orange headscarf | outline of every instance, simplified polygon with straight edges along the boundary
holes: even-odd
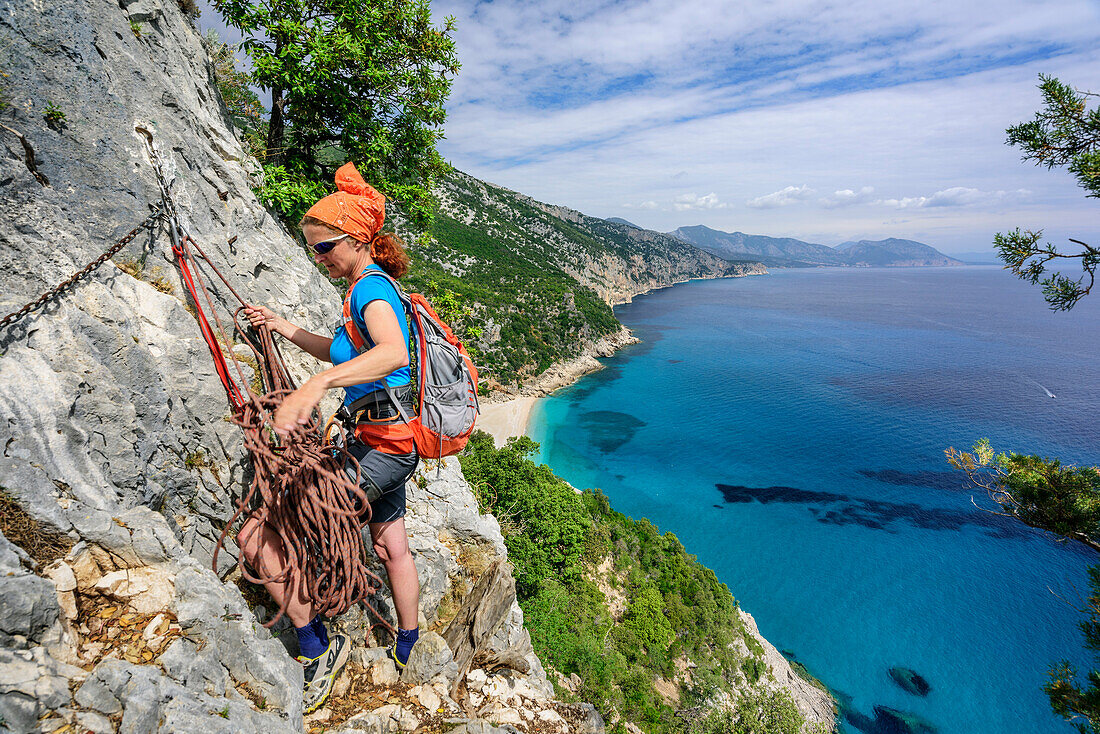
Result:
[[[320,200],[309,209],[305,216],[319,220],[364,242],[370,242],[381,229],[385,218],[385,196],[364,181],[352,162],[348,162],[338,169],[335,175],[335,181],[338,191]]]

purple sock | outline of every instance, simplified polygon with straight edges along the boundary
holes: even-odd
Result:
[[[328,638],[327,631],[318,615],[307,625],[295,628],[298,638],[300,651],[300,655],[306,658],[313,659],[322,655],[328,646]]]

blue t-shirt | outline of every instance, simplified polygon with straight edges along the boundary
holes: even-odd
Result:
[[[368,349],[376,345],[367,329],[363,316],[365,308],[373,301],[384,300],[392,307],[401,328],[405,345],[408,351],[409,331],[404,309],[396,291],[387,278],[363,275],[354,285],[351,297],[352,318],[366,340]],[[359,355],[347,333],[341,317],[334,334],[330,349],[330,357],[334,365],[348,361]],[[346,387],[344,403],[349,404],[373,391],[383,389],[383,382],[382,380]],[[410,367],[406,365],[389,374],[385,379],[386,386],[395,387],[407,384],[411,378]],[[362,272],[373,269],[382,272],[382,268],[375,263]]]

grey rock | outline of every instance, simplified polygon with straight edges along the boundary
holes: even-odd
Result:
[[[190,691],[152,666],[138,666],[114,659],[104,659],[92,672],[91,676],[77,692],[76,700],[79,705],[107,714],[122,712],[120,734],[145,734],[149,732],[203,732],[207,734],[234,734],[241,731],[263,731],[272,734],[300,733],[301,727],[290,722],[302,721],[274,713],[255,711],[244,700],[218,697]]]
[[[341,728],[336,731],[340,734],[387,734],[398,731],[398,724],[389,717],[383,718],[372,711],[358,714],[348,719]]]
[[[21,563],[11,563],[4,566],[0,573],[0,644],[21,646],[20,640],[26,640],[31,643],[56,643],[61,635],[59,621],[60,610],[54,585],[48,580],[33,574]],[[18,554],[11,549],[17,548],[5,539],[8,550],[4,557],[10,560],[19,559]]]
[[[285,649],[260,625],[245,604],[238,590],[230,584],[224,584],[209,570],[199,567],[195,560],[187,559],[180,563],[176,579],[176,613],[179,624],[191,635],[203,639],[206,646],[227,671],[234,683],[247,687],[264,698],[269,707],[283,711],[294,720],[302,715],[302,696],[303,674],[301,666],[288,656]],[[212,664],[204,664],[202,671],[213,672]]]
[[[451,730],[449,734],[509,734],[515,730],[511,727],[497,727],[488,722],[475,719],[466,722]]]
[[[228,671],[218,660],[216,651],[208,647],[199,650],[197,644],[185,638],[179,638],[161,655],[160,664],[168,676],[192,690],[197,690],[216,696],[224,696],[230,688],[230,677]]]
[[[395,664],[387,655],[386,657],[377,657],[372,660],[367,667],[369,676],[374,684],[380,686],[392,686],[398,683],[400,679]]]
[[[379,721],[383,732],[390,732],[394,731],[409,732],[413,731],[419,726],[419,720],[415,713],[408,708],[397,704],[388,704],[375,709],[372,713]]]
[[[0,572],[13,571],[17,571],[21,569],[32,570],[36,564],[22,548],[8,540],[1,532],[0,534]]]
[[[524,625],[523,613],[517,602],[513,602],[512,607],[507,617],[490,639],[488,646],[490,650],[500,652],[515,650],[524,656],[530,667],[527,677],[528,684],[548,699],[555,696],[553,686],[532,646],[529,633]]]
[[[18,635],[33,640],[37,639],[57,621],[59,610],[52,584],[48,580],[29,574],[0,577],[0,641]]]
[[[350,660],[354,663],[364,668],[369,668],[378,661],[389,658],[388,648],[380,647],[357,647],[350,653]]]
[[[0,693],[0,716],[7,727],[14,732],[27,732],[31,731],[44,709],[35,698],[18,691]]]
[[[69,703],[69,680],[84,674],[80,669],[55,661],[40,647],[33,650],[13,650],[0,648],[0,719],[14,731],[29,731],[38,719],[51,710],[57,709]]]
[[[109,715],[119,714],[123,709],[122,704],[119,698],[97,668],[97,672],[88,678],[75,694],[74,699],[79,706]],[[103,667],[102,663],[99,667]]]
[[[76,723],[83,734],[113,734],[114,730],[113,725],[109,719],[101,715],[94,712],[75,712]]]
[[[452,683],[458,676],[458,667],[454,660],[452,652],[443,638],[436,633],[430,631],[421,634],[410,655],[406,667],[402,670],[401,679],[407,683],[427,683],[440,675]]]
[[[581,719],[578,730],[580,734],[602,734],[606,731],[604,722],[602,717],[593,705],[589,703],[576,703],[569,706],[577,713],[578,713]]]
[[[463,475],[460,463],[456,459],[445,460],[438,471],[421,467],[420,474],[425,483],[422,488],[418,482],[409,482],[406,486],[409,510],[426,523],[438,529],[445,529],[447,534],[457,542],[491,545],[493,557],[505,557],[507,553],[497,520],[491,515],[479,513],[477,501]]]

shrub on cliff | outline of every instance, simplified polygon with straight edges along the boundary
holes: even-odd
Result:
[[[785,690],[771,691],[760,686],[744,693],[737,703],[733,711],[726,710],[713,712],[692,730],[692,734],[798,734],[805,722],[789,693]]]
[[[510,558],[514,565],[518,593],[522,599],[535,596],[544,580],[551,577],[567,581],[576,580],[580,574],[585,535],[591,521],[579,496],[546,466],[536,464],[527,458],[539,448],[527,437],[511,438],[504,449],[495,450],[491,436],[479,431],[471,440],[471,445],[461,464],[482,504],[492,509],[502,524]]]
[[[578,494],[548,469],[529,460],[538,445],[526,437],[511,439],[505,447],[497,450],[488,434],[477,432],[461,459],[464,472],[483,508],[499,517],[517,579],[517,594],[536,651],[544,662],[565,674],[576,673],[583,682],[577,696],[596,705],[605,717],[635,722],[651,733],[684,731],[684,726],[653,685],[657,676],[680,681],[680,707],[704,704],[717,690],[741,684],[745,670],[759,670],[760,644],[746,632],[729,589],[695,559],[671,533],[661,534],[651,522],[633,520],[613,510],[605,496],[597,490]],[[621,589],[626,608],[613,614],[604,591],[608,585]],[[691,668],[690,685],[681,671]],[[749,649],[744,659],[737,649]]]

